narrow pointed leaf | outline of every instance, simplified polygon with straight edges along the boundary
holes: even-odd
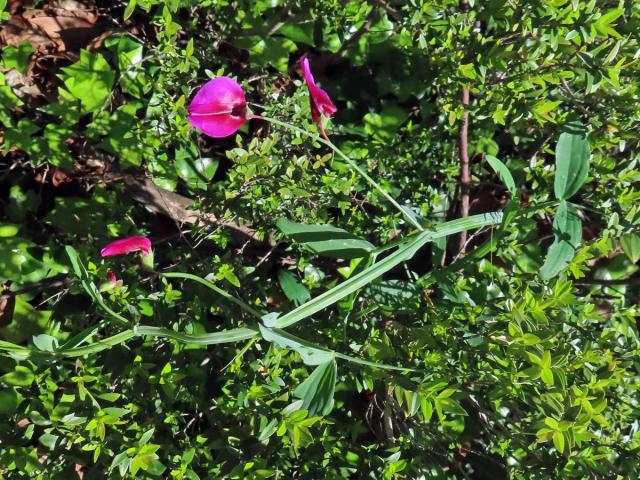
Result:
[[[279,347],[293,350],[300,354],[304,363],[308,365],[317,365],[331,361],[336,357],[333,351],[320,348],[295,336],[277,328],[269,328],[260,324],[260,331],[264,339],[270,342],[277,344]]]
[[[279,230],[287,237],[297,242],[302,243],[338,239],[348,239],[355,238],[352,234],[343,229],[331,225],[317,224],[305,224],[291,221],[287,219],[281,218],[276,223]]]
[[[502,217],[501,211],[492,213],[476,215],[447,222],[438,225],[432,230],[422,232],[409,239],[394,252],[341,284],[307,302],[294,310],[278,318],[275,326],[283,328],[298,322],[335,303],[371,282],[401,263],[413,257],[418,250],[427,243],[446,236],[480,227],[500,224]]]
[[[375,250],[375,246],[368,241],[354,238],[355,239],[336,239],[304,243],[303,245],[317,255],[333,258],[348,259],[360,258],[368,256],[371,252]]]
[[[309,225],[290,221],[286,219],[280,219],[276,224],[285,236],[303,245],[315,253],[319,255],[335,258],[342,258],[346,259],[359,258],[369,255],[376,247],[366,240],[359,239],[350,233],[342,229],[329,225]]]
[[[500,160],[494,156],[490,155],[486,155],[485,158],[492,168],[498,175],[512,195],[513,196],[517,195],[517,191],[515,183],[511,173],[506,165]]]

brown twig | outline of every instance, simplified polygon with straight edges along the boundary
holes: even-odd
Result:
[[[468,138],[469,116],[467,108],[469,104],[469,89],[463,86],[462,93],[462,104],[465,109],[459,136],[460,179],[461,191],[461,217],[469,217],[470,195],[470,185],[471,181],[469,157],[468,152]],[[461,233],[459,245],[459,249],[460,255],[464,255],[467,242],[467,232],[466,230]]]
[[[474,232],[471,236],[469,236],[467,240],[459,252],[453,259],[451,262],[452,264],[459,260],[464,256],[464,251],[465,253],[467,248],[472,242],[472,241],[482,234],[486,233],[490,229],[484,228],[480,228]]]
[[[640,284],[640,277],[630,277],[632,278],[611,280],[603,279],[597,279],[593,278],[576,280],[574,283],[577,285],[586,286],[594,286],[594,285],[606,287],[607,286],[620,285],[618,286],[636,285]]]
[[[339,50],[336,54],[336,57],[344,57],[351,46],[357,43],[362,36],[370,30],[372,22],[373,17],[377,11],[377,6],[371,9],[365,20],[365,23],[354,33],[350,37],[345,40]]]
[[[193,200],[161,188],[156,185],[148,178],[137,178],[133,176],[125,176],[124,181],[129,195],[136,201],[166,216],[181,225],[186,224],[193,225],[200,222],[221,226],[230,229],[234,243],[242,245],[249,240],[258,243],[266,243],[271,246],[275,243],[270,237],[263,240],[259,239],[255,230],[249,225],[241,221],[235,222],[226,219],[218,218],[211,214],[205,213],[191,208]]]
[[[28,293],[40,292],[46,289],[62,287],[66,288],[77,281],[77,279],[69,277],[65,275],[59,275],[54,277],[50,277],[34,283],[22,285],[22,288],[14,291],[11,291],[9,287],[5,286],[5,292],[9,293],[12,295],[20,295]]]

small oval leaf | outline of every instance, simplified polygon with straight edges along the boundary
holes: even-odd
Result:
[[[621,245],[624,252],[628,257],[632,263],[636,263],[640,258],[640,234],[633,233],[631,234],[627,234],[621,237],[620,240]]]

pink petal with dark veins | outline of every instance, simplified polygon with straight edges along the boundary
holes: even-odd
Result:
[[[151,250],[151,242],[147,237],[141,236],[133,236],[120,239],[115,241],[102,248],[100,256],[105,257],[125,254],[138,251],[142,251],[144,255],[148,255]]]
[[[247,120],[247,112],[245,95],[240,85],[230,77],[217,77],[206,83],[196,94],[188,108],[189,113],[188,120],[195,128],[211,137],[220,138],[228,136],[236,132]]]

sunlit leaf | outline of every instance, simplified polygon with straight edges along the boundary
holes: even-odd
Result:
[[[323,415],[327,415],[331,412],[334,402],[333,398],[334,394],[337,372],[337,366],[335,360],[331,360],[327,362],[319,364],[304,382],[295,389],[294,395],[303,400],[303,404],[302,408],[308,410],[310,416]]]
[[[547,253],[545,261],[540,270],[540,277],[546,281],[554,277],[563,270],[573,258],[582,238],[582,223],[575,206],[568,202],[562,201],[557,210],[553,225],[554,240]]]

